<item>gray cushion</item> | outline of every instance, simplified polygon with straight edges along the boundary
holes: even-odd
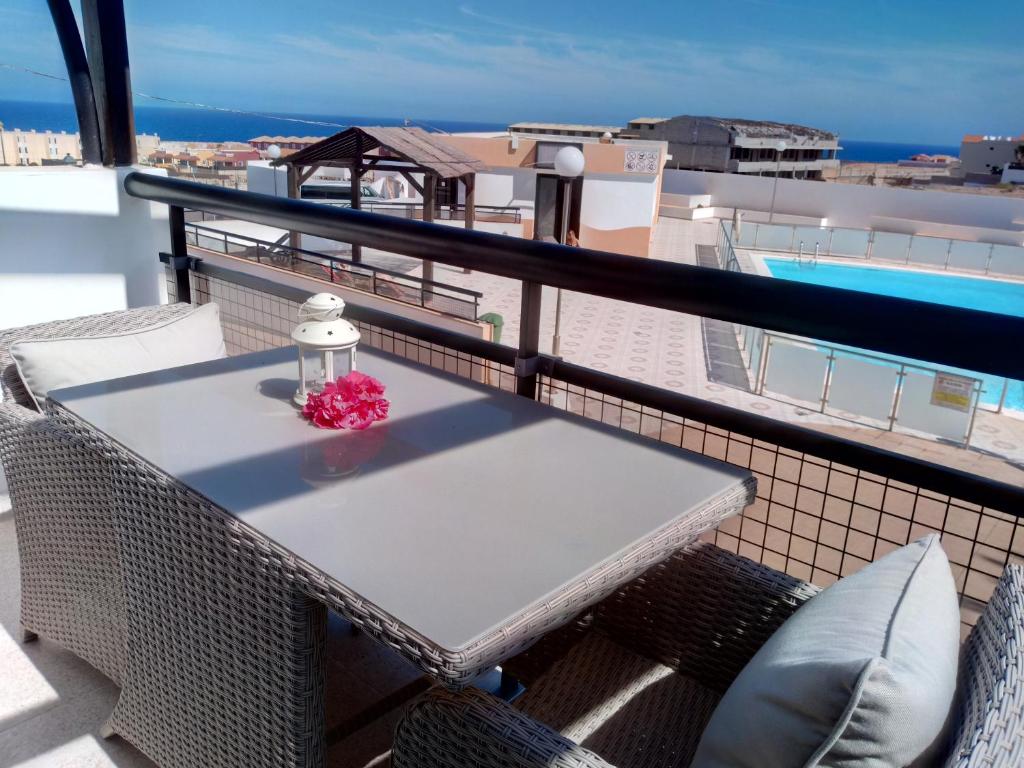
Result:
[[[11,345],[10,352],[23,382],[39,409],[50,390],[117,378],[224,357],[226,352],[219,316],[219,307],[215,304],[206,304],[185,315],[146,329],[105,336],[16,341]]]
[[[728,689],[703,734],[692,768],[826,766],[905,766],[926,764],[934,750],[941,749],[956,687],[960,631],[957,595],[949,565],[937,535],[931,535],[895,551],[837,583],[807,602],[768,640]]]

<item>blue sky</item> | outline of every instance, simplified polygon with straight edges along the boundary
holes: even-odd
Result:
[[[1018,134],[1024,130],[1024,68],[1019,30],[1024,28],[1024,1],[996,0],[985,4],[984,15],[963,0],[821,0],[812,3],[795,0],[653,0],[630,3],[608,0],[519,0],[515,3],[388,0],[377,4],[346,0],[173,0],[126,0],[134,89],[175,98],[255,110],[503,122],[525,120],[619,123],[639,115],[708,114],[801,122],[837,131],[851,139],[957,143],[964,132]],[[45,5],[41,0],[0,0],[0,62],[61,74],[64,67]],[[70,101],[68,86],[0,68],[0,98]]]

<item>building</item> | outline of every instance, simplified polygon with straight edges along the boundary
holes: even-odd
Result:
[[[838,168],[838,136],[834,133],[804,126],[765,121],[682,115],[670,118],[640,118],[630,121],[621,137],[667,141],[669,156],[667,168],[775,176],[802,179],[819,179],[829,175]],[[787,145],[780,157],[777,147],[781,141]]]
[[[81,147],[79,134],[65,132],[7,129],[0,122],[0,165],[21,165],[28,166],[47,165],[62,162],[69,156],[76,162],[81,160]],[[137,150],[140,157],[146,157],[156,150],[159,144],[159,136],[148,134],[138,134],[136,138]]]
[[[607,134],[611,138],[617,137],[622,131],[621,127],[611,126],[574,124],[543,123],[520,122],[510,125],[508,129],[510,133],[522,135],[535,135],[569,136],[587,138],[601,138]]]
[[[966,175],[976,174],[991,175],[1000,175],[1007,164],[1016,161],[1018,147],[1024,145],[1024,134],[1018,137],[987,135],[965,135],[962,140],[960,152],[961,170]]]
[[[271,136],[263,135],[249,140],[248,144],[255,150],[266,151],[271,145],[275,145],[284,150],[300,150],[306,147],[321,141],[323,137]]]
[[[8,130],[0,127],[0,165],[40,165],[51,162],[58,162],[69,155],[76,160],[80,160],[81,152],[78,134],[69,134],[65,132],[37,131],[23,131],[18,129]]]
[[[442,142],[481,164],[475,173],[474,200],[481,223],[490,215],[515,216],[516,222],[496,224],[494,230],[528,239],[560,240],[563,211],[568,210],[567,230],[573,230],[582,246],[647,258],[658,215],[666,150],[665,142],[605,138],[605,126],[562,126],[560,130],[589,130],[592,135],[566,134],[537,134],[513,131],[445,134]],[[326,166],[305,181],[300,190],[301,198],[349,199],[347,170]],[[248,190],[287,196],[286,169],[261,162],[248,165]],[[565,202],[565,189],[554,169],[554,155],[566,145],[578,147],[584,155],[584,172],[568,185],[568,207]],[[422,196],[395,170],[377,166],[363,178],[378,191],[388,176],[401,186],[412,203],[422,202]],[[440,207],[465,205],[465,191],[447,179],[439,183],[434,203]],[[319,174],[324,171],[339,177],[333,184]],[[415,184],[422,184],[422,172],[411,171]]]

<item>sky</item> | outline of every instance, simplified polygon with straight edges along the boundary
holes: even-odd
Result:
[[[1018,135],[1024,131],[1024,61],[1017,30],[1024,29],[1024,1],[993,0],[981,7],[952,0],[699,0],[518,0],[514,2],[429,0],[356,3],[349,0],[186,0],[125,0],[134,90],[169,98],[261,111],[500,122],[532,121],[622,124],[633,117],[702,114],[803,123],[834,131],[849,139],[957,145],[963,133]],[[6,65],[64,74],[63,61],[45,4],[39,0],[0,0],[0,99],[70,101],[68,84],[31,76]]]

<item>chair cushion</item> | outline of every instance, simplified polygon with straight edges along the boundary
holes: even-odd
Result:
[[[513,705],[528,716],[554,729],[619,768],[664,768],[688,765],[704,728],[719,699],[719,694],[663,665],[632,652],[592,630],[543,675],[528,686],[526,692]]]
[[[824,766],[905,766],[929,764],[936,751],[944,747],[944,735],[955,695],[960,633],[958,602],[951,571],[937,535],[931,535],[893,552],[813,597],[778,629],[740,673],[719,704],[701,740],[693,764],[694,768]]]
[[[11,345],[10,352],[23,383],[39,409],[50,390],[117,378],[205,361],[226,356],[226,351],[219,316],[219,307],[215,304],[207,304],[168,322],[141,330],[93,337],[19,340]]]

